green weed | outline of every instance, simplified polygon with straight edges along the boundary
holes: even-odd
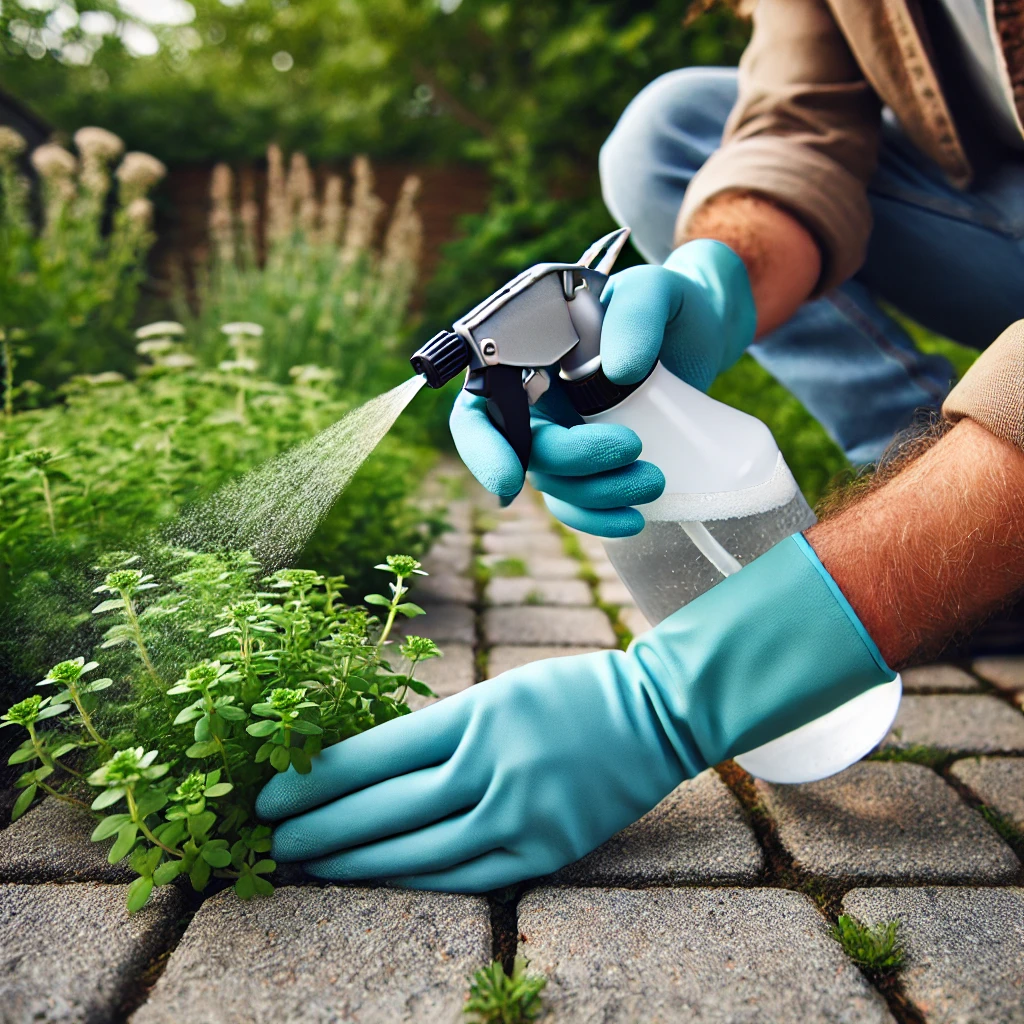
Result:
[[[477,1024],[526,1024],[537,1019],[542,1011],[541,994],[548,981],[544,976],[526,974],[528,960],[517,956],[511,976],[506,974],[500,961],[495,961],[488,966],[477,971],[471,980],[464,1011]]]
[[[871,926],[865,925],[846,914],[840,916],[832,931],[833,936],[842,946],[845,953],[853,962],[866,969],[878,972],[889,972],[897,970],[903,963],[905,955],[899,939],[899,922],[895,920]]]
[[[868,760],[899,763],[914,763],[923,765],[934,769],[942,766],[950,757],[949,752],[931,745],[923,744],[911,744],[904,747],[891,747],[878,750],[869,755]]]
[[[492,563],[489,570],[492,577],[525,577],[527,574],[527,565],[523,559],[511,557],[499,559]]]

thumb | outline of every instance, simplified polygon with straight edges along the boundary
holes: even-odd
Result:
[[[523,469],[514,450],[488,418],[485,399],[462,390],[456,399],[449,420],[449,426],[459,456],[476,479],[490,492],[502,499],[503,504],[508,504],[521,490],[525,481]]]

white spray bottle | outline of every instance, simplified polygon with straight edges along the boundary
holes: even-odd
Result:
[[[439,387],[468,367],[466,389],[487,399],[488,414],[527,467],[530,450],[529,406],[550,386],[549,369],[557,364],[561,386],[584,421],[622,424],[634,430],[643,442],[642,458],[657,465],[666,477],[666,489],[658,500],[639,507],[647,524],[635,537],[603,541],[610,559],[644,615],[654,625],[785,538],[816,522],[768,428],[759,420],[712,399],[678,378],[660,363],[637,385],[621,386],[609,381],[601,369],[600,336],[604,310],[599,300],[613,263],[629,235],[623,228],[593,243],[577,264],[540,264],[525,271],[455,323],[453,332],[440,332],[413,355],[412,364],[431,387]],[[862,757],[887,734],[902,695],[899,676],[807,724],[735,759],[752,775],[774,782],[806,782],[832,775]]]

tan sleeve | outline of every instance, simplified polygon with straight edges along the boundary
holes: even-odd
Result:
[[[760,0],[755,10],[753,36],[740,62],[738,99],[725,128],[722,144],[693,179],[685,196],[678,223],[681,235],[693,213],[713,196],[733,189],[765,195],[793,214],[815,235],[823,251],[823,272],[815,293],[826,291],[848,279],[863,263],[872,220],[865,187],[877,164],[881,104],[862,73],[824,0]]]
[[[998,437],[1011,443],[1024,450],[1024,319],[1009,326],[989,348],[985,350],[947,397],[942,408],[944,416],[953,423],[965,417],[971,419]]]

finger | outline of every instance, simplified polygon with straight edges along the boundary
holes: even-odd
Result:
[[[631,465],[639,456],[642,449],[642,441],[629,427],[613,424],[584,424],[568,427],[552,422],[535,422],[530,470],[564,476],[579,477]]]
[[[494,847],[495,841],[479,823],[478,816],[469,812],[415,831],[304,863],[303,870],[315,877],[337,881],[346,881],[428,873],[443,871],[463,862],[478,857]]]
[[[448,759],[457,747],[469,717],[467,702],[473,696],[472,689],[408,715],[388,722],[329,747],[313,759],[312,772],[302,775],[291,769],[272,778],[256,798],[256,813],[262,820],[271,821],[294,815],[385,780],[439,764]]]
[[[531,471],[530,480],[535,488],[558,499],[583,508],[594,509],[608,509],[645,504],[655,500],[664,492],[665,478],[661,470],[652,463],[639,460],[628,466],[585,477],[571,477]]]
[[[606,310],[601,333],[601,361],[603,370],[610,380],[619,384],[636,384],[645,377],[658,360],[663,343],[666,324],[678,314],[682,305],[685,281],[680,274],[662,267],[639,266],[628,268],[611,278],[602,297]]]
[[[402,888],[462,893],[481,893],[505,887],[534,876],[536,872],[529,867],[522,855],[503,849],[490,851],[476,858],[443,871],[416,874],[389,878],[389,884]]]
[[[486,791],[486,781],[465,771],[453,772],[449,761],[442,765],[387,780],[280,823],[274,831],[272,857],[281,863],[327,857],[348,848],[374,843],[396,835],[422,829],[476,805]]]
[[[516,496],[523,487],[524,475],[520,461],[514,450],[487,416],[485,400],[462,390],[456,400],[449,418],[450,430],[460,457],[477,480],[490,492],[507,502]]]
[[[546,506],[561,522],[570,527],[599,537],[618,538],[633,536],[639,533],[645,526],[644,516],[636,509],[628,507],[605,510],[584,509],[548,495],[543,495]]]

